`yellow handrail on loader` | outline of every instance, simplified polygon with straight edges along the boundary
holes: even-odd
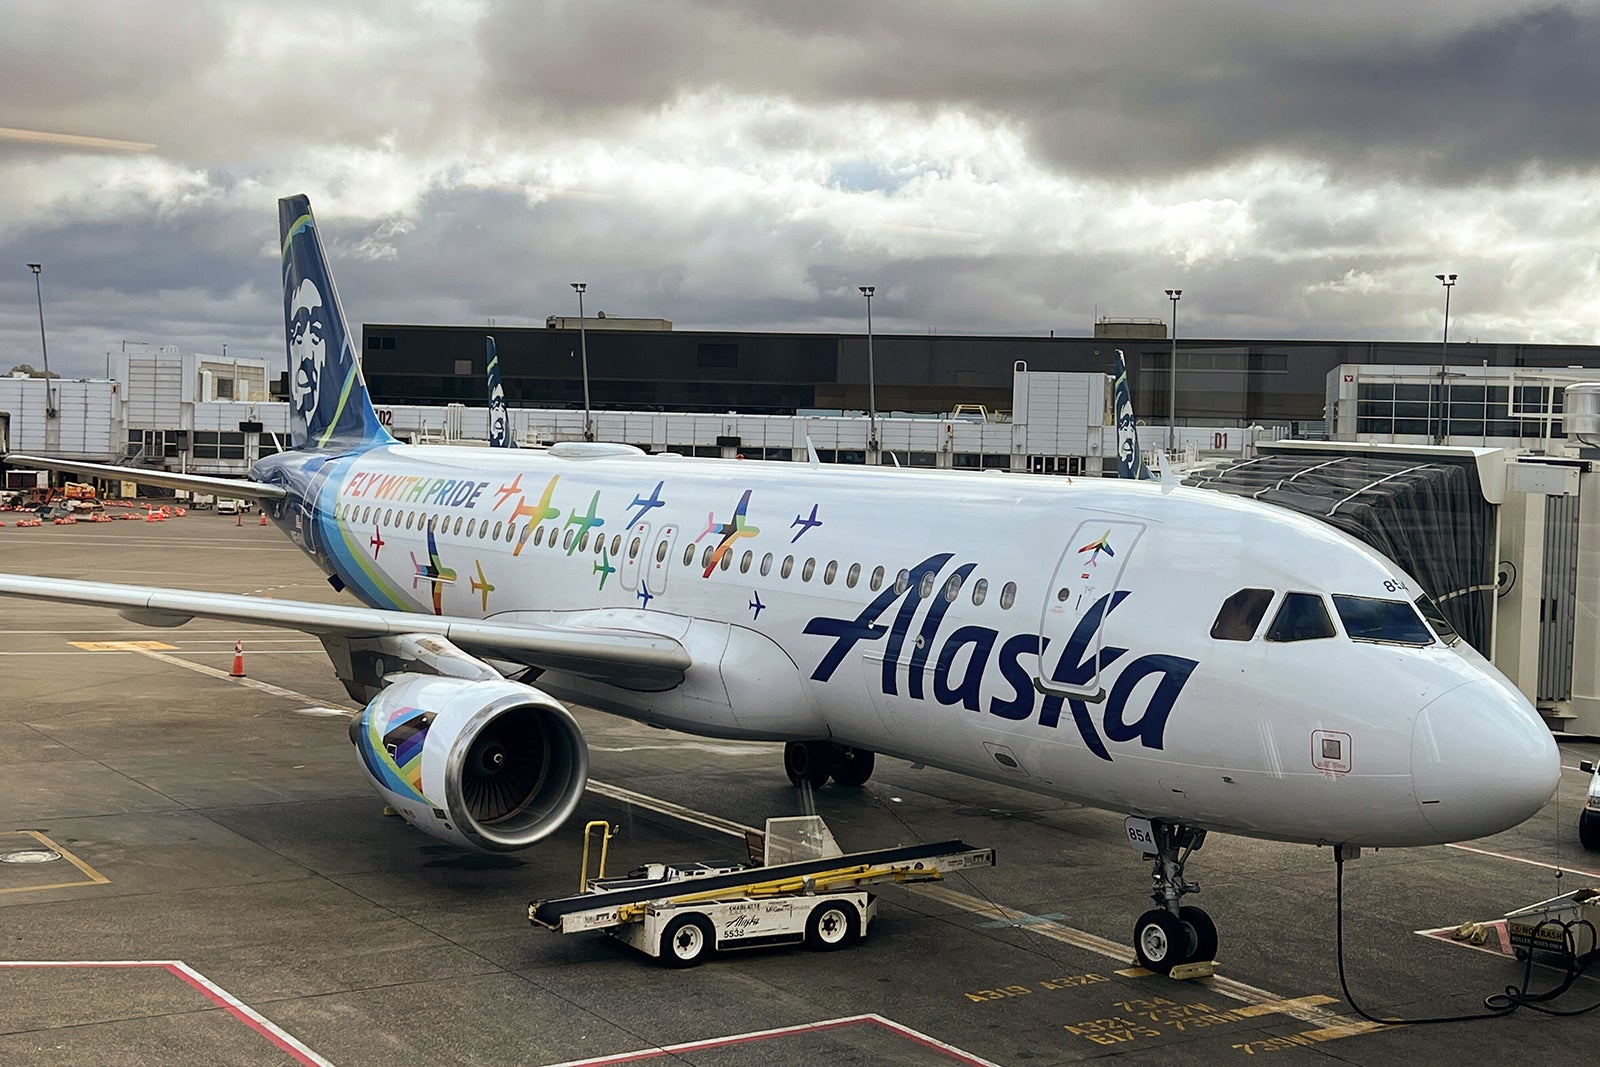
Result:
[[[579,889],[580,893],[587,891],[589,881],[587,873],[590,850],[591,835],[596,828],[600,829],[602,834],[597,873],[595,877],[599,879],[605,877],[605,868],[609,842],[615,831],[608,822],[601,820],[588,822],[585,826]]]

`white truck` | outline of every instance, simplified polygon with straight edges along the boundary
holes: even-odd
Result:
[[[623,877],[605,878],[603,851],[597,878],[587,878],[588,831],[606,824],[591,824],[586,830],[583,893],[529,904],[529,921],[566,934],[600,929],[671,967],[693,967],[718,950],[804,943],[816,950],[836,950],[865,937],[876,912],[876,897],[864,887],[877,883],[939,880],[945,872],[994,865],[994,851],[952,841],[843,854],[819,816],[768,819],[766,832],[750,842],[752,855],[760,852],[759,864],[648,864]]]
[[[224,497],[217,497],[215,504],[215,509],[218,515],[236,515],[248,509],[247,502],[241,499]]]

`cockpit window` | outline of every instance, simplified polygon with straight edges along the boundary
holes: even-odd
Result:
[[[1217,640],[1249,641],[1254,635],[1273,597],[1273,591],[1265,589],[1242,589],[1229,596],[1224,602],[1210,631],[1210,636]]]
[[[1424,593],[1415,600],[1415,605],[1440,639],[1449,645],[1455,645],[1460,639],[1460,635],[1456,632],[1433,599]]]
[[[1266,640],[1276,642],[1291,642],[1334,637],[1336,633],[1324,602],[1319,595],[1311,593],[1291,592],[1286,595],[1266,636]]]
[[[1433,643],[1433,637],[1409,602],[1335,594],[1333,600],[1347,635],[1354,640],[1421,646]]]

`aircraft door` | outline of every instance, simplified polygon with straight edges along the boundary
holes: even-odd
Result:
[[[668,575],[673,562],[673,555],[678,527],[674,524],[665,524],[659,528],[649,560],[646,588],[651,595],[658,595],[664,591]]]
[[[653,554],[656,549],[656,541],[652,536],[652,526],[648,523],[641,523],[624,533],[623,550],[623,557],[620,567],[619,578],[624,588],[635,591],[638,586],[639,575],[647,560],[653,560]]]
[[[1115,606],[1118,582],[1136,545],[1146,529],[1145,524],[1125,519],[1091,519],[1080,523],[1067,544],[1047,586],[1039,629],[1042,647],[1034,682],[1041,692],[1097,701],[1106,694],[1101,682],[1100,650],[1103,643],[1105,618]]]

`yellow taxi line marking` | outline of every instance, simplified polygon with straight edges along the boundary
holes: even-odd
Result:
[[[73,642],[67,642],[74,647],[85,651],[98,652],[117,651],[176,650],[177,646],[158,641],[148,641]]]
[[[58,854],[85,875],[86,880],[34,886],[23,886],[0,889],[0,894],[30,892],[90,885],[100,885],[109,884],[110,880],[70,852],[39,831],[27,830],[16,830],[9,833],[30,837]]]
[[[1276,1013],[1287,1013],[1296,1009],[1315,1007],[1338,1002],[1336,998],[1325,995],[1311,995],[1303,997],[1273,1002],[1250,1004],[1232,1010],[1236,1014],[1247,1018]]]

